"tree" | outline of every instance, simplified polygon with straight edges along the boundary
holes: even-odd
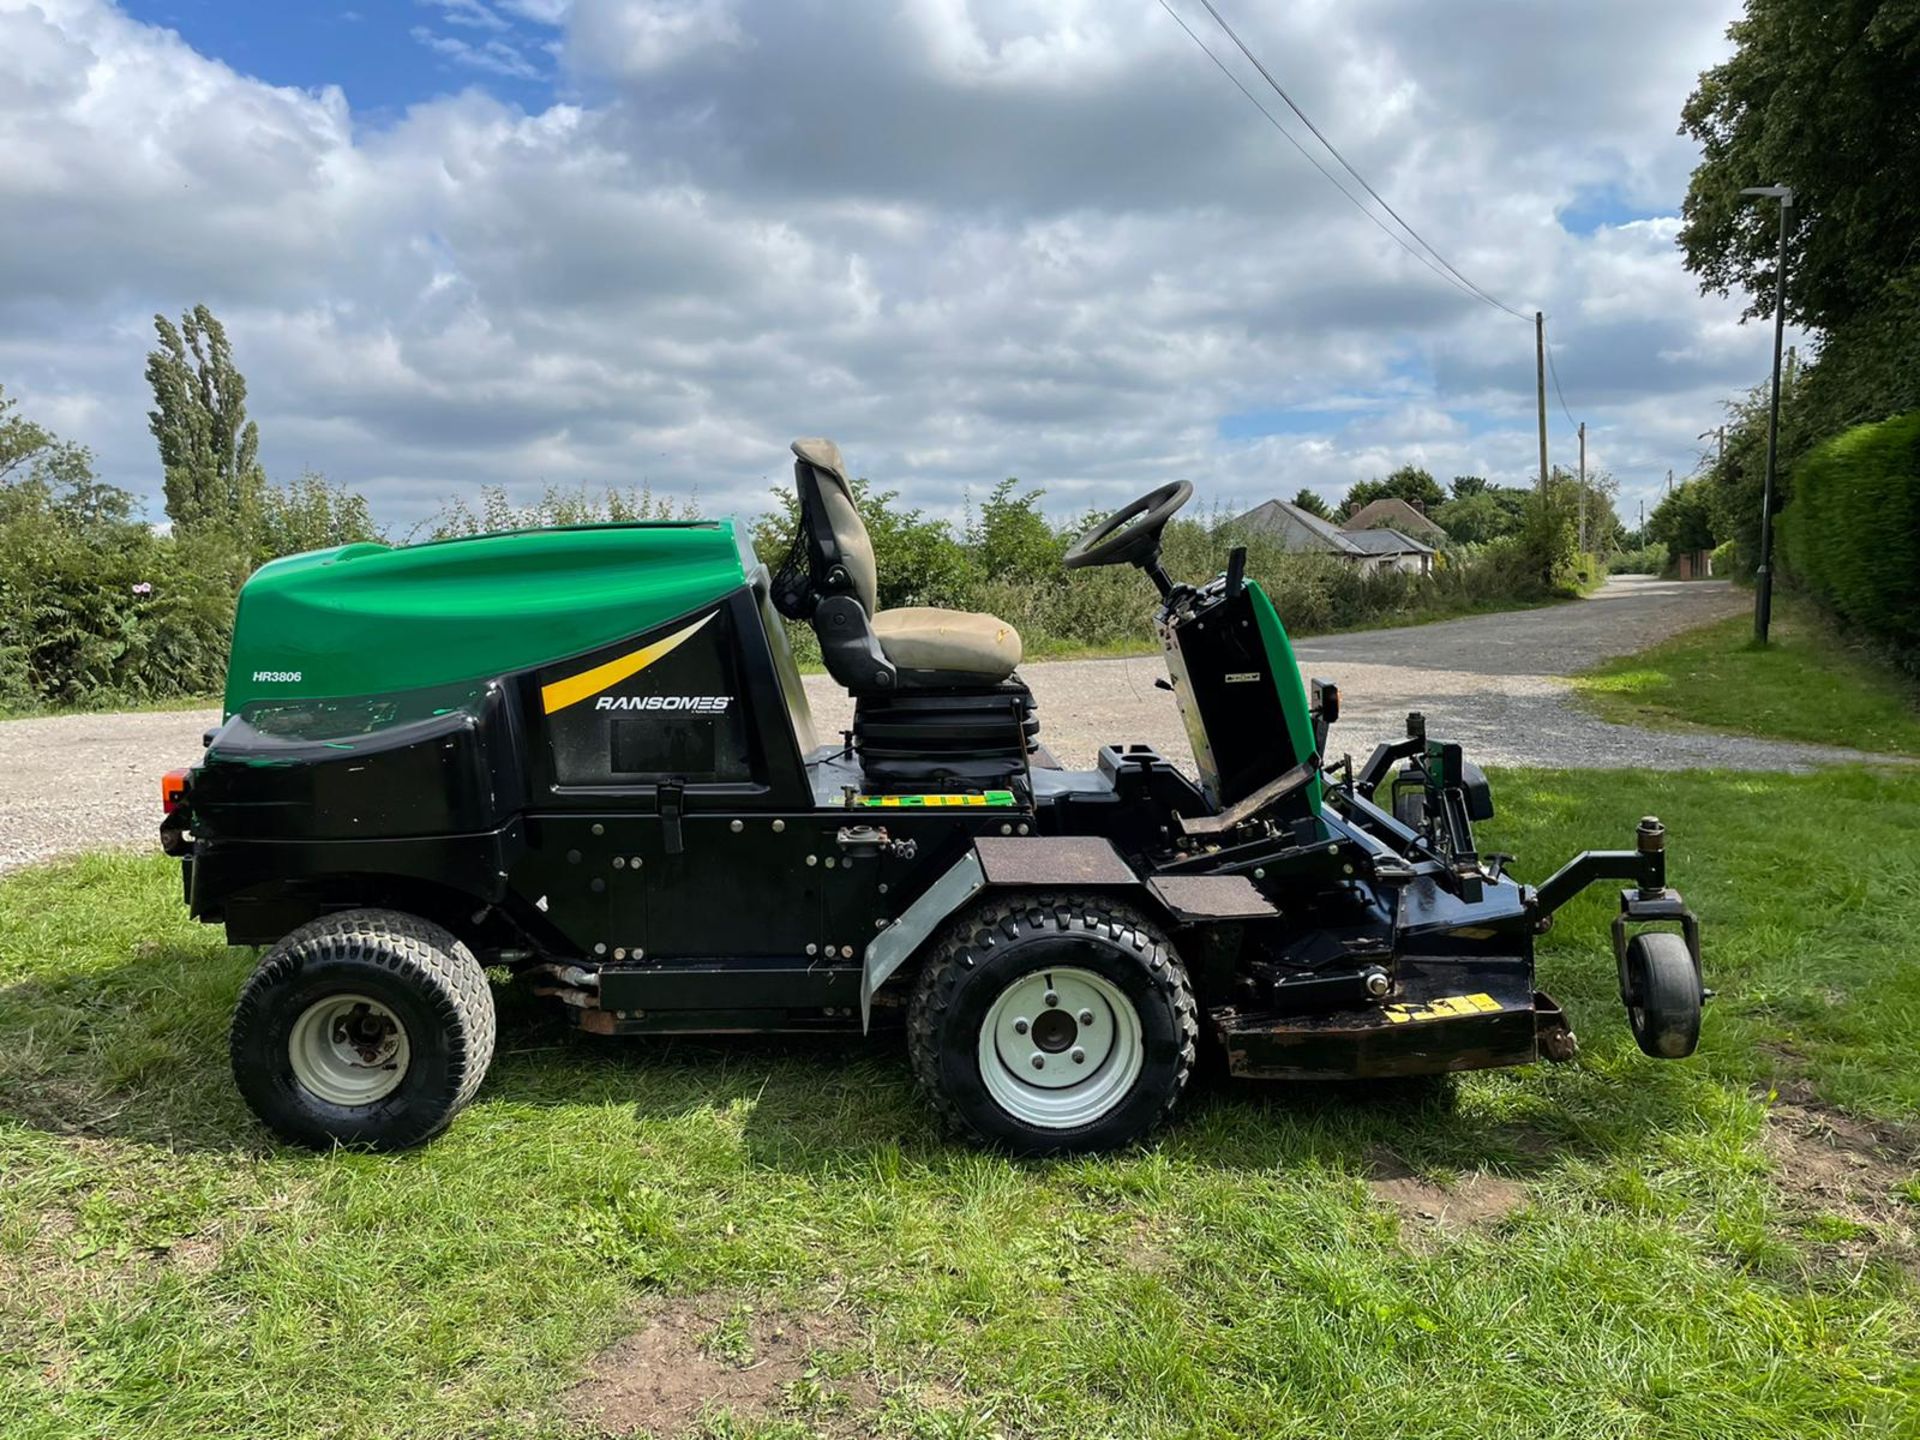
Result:
[[[1326,503],[1313,491],[1303,487],[1294,498],[1293,503],[1295,507],[1323,520],[1332,520],[1332,513]]]
[[[1485,477],[1470,475],[1454,476],[1449,487],[1453,499],[1461,500],[1487,492],[1490,488],[1490,482]]]
[[[146,373],[157,407],[149,413],[150,428],[158,443],[163,469],[167,513],[181,535],[216,525],[249,536],[259,525],[265,481],[258,460],[258,427],[246,418],[244,378],[235,365],[223,326],[203,304],[184,314],[178,328],[164,316],[153,317],[160,346],[149,354]]]
[[[1432,510],[1448,498],[1429,471],[1406,464],[1383,479],[1359,482],[1350,488],[1342,504],[1341,513],[1348,518],[1377,499],[1398,498],[1426,511]]]
[[[135,497],[123,488],[100,482],[94,474],[92,452],[82,445],[60,440],[56,435],[19,414],[17,404],[0,389],[0,491],[5,493],[7,513],[42,507],[77,533],[99,536],[134,523]]]
[[[18,402],[5,395],[4,388],[0,386],[0,484],[8,483],[16,473],[46,451],[55,441],[49,431],[18,414]]]
[[[1711,497],[1709,488],[1698,480],[1691,480],[1680,485],[1662,499],[1648,518],[1644,530],[1647,539],[1666,545],[1672,554],[1713,549],[1716,543],[1711,518]]]
[[[1454,499],[1439,507],[1433,517],[1447,532],[1450,539],[1465,544],[1485,543],[1517,533],[1523,521],[1524,505],[1516,506],[1506,502],[1506,493],[1489,488]]]
[[[1920,191],[1912,183],[1920,162],[1920,9],[1909,0],[1747,0],[1746,13],[1728,29],[1737,49],[1725,62],[1705,72],[1683,110],[1681,131],[1700,143],[1703,158],[1688,187],[1679,242],[1704,291],[1746,290],[1750,316],[1770,314],[1778,243],[1778,208],[1738,194],[1743,187],[1785,183],[1796,191],[1789,229],[1788,317],[1797,323],[1828,330],[1870,310],[1886,284],[1914,267],[1913,237],[1920,232]]]
[[[259,560],[358,542],[382,540],[384,536],[373,523],[366,497],[328,481],[325,476],[309,469],[291,484],[268,486],[263,492],[256,549]]]
[[[1016,494],[1019,481],[1011,476],[997,484],[983,503],[977,520],[969,527],[967,542],[989,579],[1053,580],[1057,577],[1067,541],[1055,532],[1038,507],[1045,491],[1037,489]]]

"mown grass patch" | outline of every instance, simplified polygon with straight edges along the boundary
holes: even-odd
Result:
[[[1584,1046],[1575,1064],[1468,1077],[1450,1105],[1374,1088],[1217,1086],[1155,1145],[1099,1159],[1015,1164],[931,1134],[894,1044],[611,1043],[576,1037],[536,1004],[503,989],[501,1049],[482,1095],[442,1141],[408,1156],[308,1155],[274,1147],[242,1108],[225,1070],[226,1011],[251,961],[180,915],[175,867],[157,858],[91,857],[0,881],[0,1435],[14,1436],[579,1436],[595,1356],[658,1319],[712,1364],[752,1365],[789,1316],[820,1343],[803,1361],[778,1353],[779,1394],[741,1419],[702,1421],[710,1434],[939,1436],[1855,1435],[1920,1430],[1920,1309],[1913,1235],[1920,1202],[1909,1145],[1920,1109],[1920,976],[1909,959],[1920,916],[1920,777],[1841,771],[1806,777],[1524,772],[1495,777],[1502,814],[1484,837],[1535,879],[1577,847],[1618,843],[1645,809],[1671,826],[1673,872],[1705,919],[1713,1003],[1697,1059],[1662,1065],[1637,1054],[1615,1001],[1602,892],[1576,901],[1542,943],[1543,983],[1569,1007]],[[1838,1157],[1819,1190],[1805,1184],[1813,1145]]]
[[[1777,594],[1768,647],[1755,646],[1750,614],[1681,633],[1639,654],[1612,659],[1575,679],[1576,692],[1592,710],[1615,722],[1665,728],[1704,727],[1727,732],[1846,747],[1870,752],[1920,755],[1920,692],[1867,652],[1848,642],[1801,600]]]

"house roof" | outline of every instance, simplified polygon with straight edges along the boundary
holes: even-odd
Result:
[[[1433,554],[1434,548],[1390,528],[1376,528],[1364,531],[1348,532],[1345,538],[1359,545],[1366,553],[1374,555]]]
[[[1448,538],[1446,530],[1406,501],[1395,496],[1371,501],[1342,522],[1342,528],[1349,532],[1362,532],[1385,527],[1397,530],[1404,535],[1443,540]]]
[[[1277,540],[1291,550],[1319,551],[1347,555],[1373,553],[1334,524],[1283,500],[1272,499],[1237,518],[1233,523]]]

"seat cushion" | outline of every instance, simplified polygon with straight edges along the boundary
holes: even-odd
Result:
[[[975,676],[994,683],[1012,674],[1022,658],[1022,641],[1016,629],[990,614],[917,607],[881,611],[870,620],[876,640],[888,660],[901,670],[943,672]]]

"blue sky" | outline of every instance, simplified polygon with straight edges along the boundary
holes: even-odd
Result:
[[[1537,466],[1531,327],[1449,287],[1367,223],[1247,103],[1154,0],[222,0],[0,0],[0,372],[23,412],[95,450],[103,476],[157,502],[160,480],[141,373],[154,317],[206,302],[226,321],[275,480],[311,467],[364,493],[397,529],[486,484],[527,499],[546,485],[651,485],[716,511],[761,509],[795,435],[833,435],[856,470],[947,517],[1005,475],[1042,488],[1060,515],[1122,502],[1173,477],[1194,480],[1203,502],[1342,491],[1405,464],[1523,484]],[[1675,248],[1678,208],[1696,155],[1675,124],[1700,70],[1721,58],[1739,0],[1615,0],[1607,6],[1381,0],[1318,7],[1217,0],[1314,120],[1447,258],[1522,314],[1544,309],[1569,408],[1627,501],[1688,470],[1725,402],[1766,375],[1769,335],[1738,322],[1741,297],[1702,296]],[[1549,440],[1554,463],[1574,463],[1574,430],[1554,395]],[[1168,2],[1238,65],[1195,0]]]
[[[507,6],[422,0],[362,0],[356,4],[310,3],[306,0],[127,0],[122,9],[139,20],[175,30],[197,51],[270,83],[312,89],[334,84],[342,88],[359,121],[377,125],[416,103],[475,85],[529,109],[543,108],[554,99],[561,66],[549,49],[561,32]]]

